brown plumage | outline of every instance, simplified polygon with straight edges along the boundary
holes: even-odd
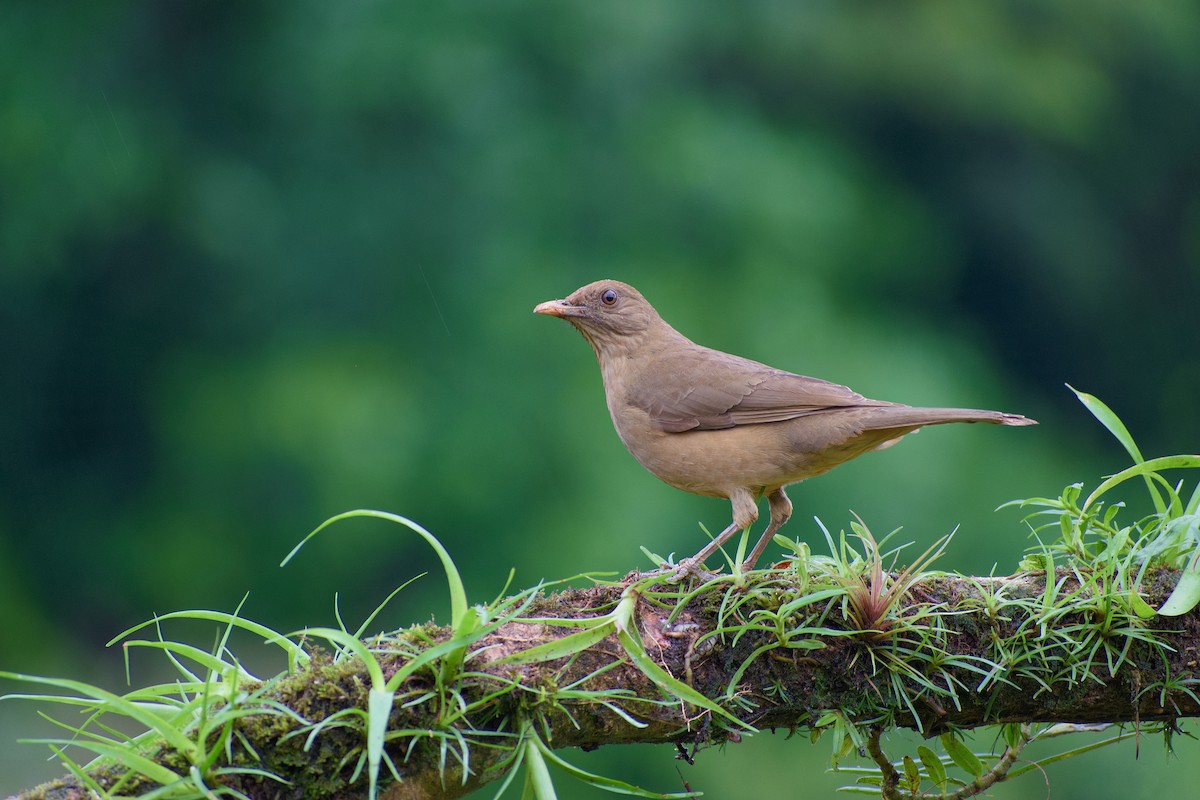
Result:
[[[793,510],[784,487],[825,472],[868,451],[885,448],[919,427],[955,422],[981,422],[1018,426],[1037,424],[1024,416],[984,410],[916,407],[868,399],[841,385],[776,369],[760,363],[695,344],[667,324],[637,289],[615,280],[601,280],[582,287],[565,299],[540,303],[534,312],[563,318],[579,330],[595,351],[600,365],[608,407],[617,433],[629,451],[644,467],[669,485],[696,494],[729,498],[733,508],[733,523],[692,558],[681,561],[676,576],[700,570],[705,559],[730,537],[758,520],[757,499],[767,496],[771,520],[743,566],[750,569]]]

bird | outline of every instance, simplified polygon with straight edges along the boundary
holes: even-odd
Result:
[[[703,562],[735,534],[757,523],[760,499],[766,496],[770,521],[741,567],[752,570],[777,531],[790,519],[793,508],[784,488],[824,473],[867,452],[889,447],[923,426],[962,422],[1021,426],[1034,425],[1037,421],[1018,414],[976,409],[918,407],[866,398],[843,385],[778,369],[762,363],[699,345],[675,330],[635,288],[617,280],[601,280],[585,285],[564,298],[536,304],[533,313],[561,318],[576,328],[596,353],[612,423],[625,447],[644,468],[672,487],[695,494],[729,499],[733,508],[731,524],[692,557],[679,560],[670,579],[676,582],[690,574],[709,578]]]

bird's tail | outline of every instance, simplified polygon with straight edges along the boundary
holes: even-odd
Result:
[[[928,408],[901,406],[880,407],[864,427],[868,429],[901,428],[953,423],[986,423],[1013,426],[1037,425],[1037,421],[1021,415],[988,410],[951,408]]]

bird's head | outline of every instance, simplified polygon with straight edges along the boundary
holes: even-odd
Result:
[[[647,332],[669,328],[649,302],[633,286],[614,280],[600,280],[581,287],[564,299],[544,302],[534,308],[535,313],[558,317],[566,320],[579,330],[601,359],[607,356],[627,353],[639,345]]]

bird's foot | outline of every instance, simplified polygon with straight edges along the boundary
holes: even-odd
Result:
[[[676,584],[690,576],[694,576],[705,582],[718,578],[720,570],[714,572],[706,571],[702,562],[693,557],[680,561],[677,565],[664,561],[659,569],[647,571],[631,571],[625,578],[625,582],[656,578],[662,580],[669,584]]]
[[[667,583],[673,584],[678,583],[690,576],[695,576],[702,582],[707,582],[717,578],[716,573],[705,570],[703,562],[694,558],[685,558],[678,563],[667,579]]]

